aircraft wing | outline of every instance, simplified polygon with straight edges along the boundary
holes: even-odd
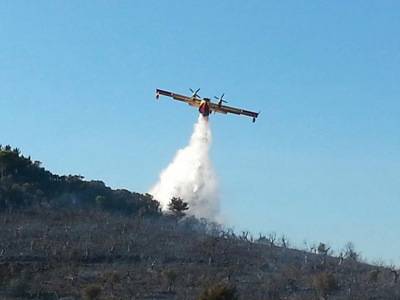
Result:
[[[172,92],[159,89],[156,89],[156,98],[158,99],[160,95],[161,95],[173,98],[175,100],[181,101],[193,106],[199,107],[201,102],[201,99],[193,98],[195,97],[190,97],[178,94]]]
[[[213,112],[217,112],[225,114],[230,113],[236,114],[239,115],[243,115],[248,116],[253,118],[253,122],[255,122],[255,119],[258,117],[259,113],[254,112],[242,109],[224,105],[219,105],[215,103],[210,103],[210,108]]]

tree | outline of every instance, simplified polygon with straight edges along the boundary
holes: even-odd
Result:
[[[323,255],[327,256],[325,255],[327,255],[329,250],[330,250],[330,247],[326,247],[328,246],[324,243],[320,243],[317,249],[317,253]]]
[[[349,243],[346,243],[344,251],[345,254],[344,255],[345,258],[355,261],[358,261],[360,255],[355,250],[354,244],[351,242],[347,242]]]
[[[177,217],[180,218],[184,216],[186,214],[183,212],[189,209],[188,203],[183,201],[184,200],[178,197],[173,197],[168,205],[168,209]]]

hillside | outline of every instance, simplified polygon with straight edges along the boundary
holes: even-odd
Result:
[[[207,221],[161,213],[159,203],[150,196],[123,190],[113,190],[100,181],[86,181],[80,176],[63,176],[55,175],[41,167],[40,162],[32,162],[30,158],[22,156],[19,150],[7,146],[0,149],[0,299],[271,299],[400,299],[400,289],[397,270],[360,263],[357,254],[350,246],[341,258],[330,256],[327,247],[321,243],[315,251],[302,251],[289,248],[284,240],[277,240],[274,235],[254,237],[245,232],[239,234]],[[216,297],[224,293],[226,298]]]
[[[13,149],[9,146],[2,147],[0,144],[0,209],[11,212],[25,208],[64,208],[87,209],[98,208],[105,211],[118,212],[125,214],[139,214],[148,216],[160,214],[159,203],[152,199],[151,195],[144,195],[137,193],[133,193],[126,190],[113,190],[105,185],[102,181],[85,181],[82,176],[76,175],[60,176],[53,174],[41,167],[41,162],[37,161],[33,161],[28,157],[22,156],[18,148]]]

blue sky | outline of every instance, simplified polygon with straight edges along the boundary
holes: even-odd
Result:
[[[152,1],[0,1],[0,143],[21,147],[24,153],[44,162],[45,167],[59,174],[80,174],[89,179],[101,179],[111,186],[146,192],[179,148],[186,144],[197,116],[195,109],[166,100],[157,102],[153,99],[156,87],[186,93],[189,87],[201,87],[202,96],[226,95],[231,104],[263,111],[255,125],[247,119],[235,116],[212,116],[213,140],[212,156],[220,181],[223,213],[229,224],[238,230],[247,229],[255,233],[273,231],[286,234],[299,247],[303,241],[328,243],[338,250],[348,241],[353,241],[357,249],[370,260],[381,258],[388,262],[400,263],[400,134],[400,38],[400,2],[394,1]]]

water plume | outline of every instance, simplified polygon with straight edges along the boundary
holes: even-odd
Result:
[[[219,206],[217,180],[209,155],[212,137],[211,131],[207,117],[199,116],[198,120],[194,127],[193,132],[188,145],[182,149],[178,150],[173,160],[161,173],[158,182],[153,186],[149,192],[161,203],[163,210],[166,210],[169,202],[172,197],[179,197],[190,204],[188,213],[200,217],[205,217],[210,219],[214,219],[218,216]]]

